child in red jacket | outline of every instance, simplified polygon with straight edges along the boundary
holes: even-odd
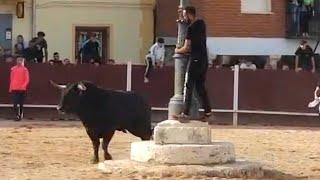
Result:
[[[15,114],[16,114],[16,120],[19,121],[23,118],[23,106],[26,93],[29,82],[29,73],[28,69],[24,66],[24,58],[20,57],[18,57],[16,61],[17,61],[17,64],[11,68],[10,79],[10,87],[9,92],[12,93],[13,101],[14,106],[13,106]],[[19,109],[18,107],[19,104]]]

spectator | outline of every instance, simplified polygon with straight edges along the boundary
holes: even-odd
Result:
[[[291,36],[292,35],[299,36],[300,26],[300,10],[299,5],[297,0],[289,0],[288,7],[288,12],[290,16],[289,16],[290,18],[288,20],[288,29],[287,29]]]
[[[95,61],[93,64],[94,66],[99,67],[101,65],[100,61]]]
[[[71,65],[71,61],[67,58],[66,57],[63,61],[63,65],[64,65],[66,66]]]
[[[287,55],[282,55],[280,61],[278,61],[277,66],[278,69],[287,70],[294,70],[295,68],[295,56]]]
[[[14,47],[14,55],[15,57],[24,56],[24,51],[26,47],[23,36],[22,35],[18,35],[17,38],[17,42]]]
[[[3,57],[6,62],[12,62],[14,58],[13,59],[12,52],[11,50],[5,50],[4,53]]]
[[[146,68],[144,76],[144,82],[147,83],[149,82],[149,77],[150,73],[154,67],[159,66],[161,69],[164,65],[165,52],[165,48],[164,44],[165,42],[163,38],[158,38],[157,42],[150,48],[149,52],[146,56]]]
[[[314,54],[313,50],[312,49],[308,44],[306,40],[302,40],[299,47],[298,48],[295,53],[296,57],[295,64],[295,68],[296,72],[303,71],[310,71],[314,73],[316,69],[315,65]]]
[[[240,69],[243,70],[254,70],[254,72],[257,68],[255,64],[254,64],[250,61],[244,59],[240,59]]]
[[[62,63],[61,59],[60,61],[60,56],[58,52],[55,52],[53,55],[53,59],[48,62],[52,65],[58,64],[61,65]]]
[[[13,67],[12,68],[11,67],[9,92],[12,93],[13,101],[13,108],[16,115],[16,121],[20,121],[23,117],[23,107],[27,89],[29,82],[29,74],[28,70],[24,65],[24,58],[20,57],[18,57],[16,61],[17,61],[17,64]],[[18,107],[19,104],[19,109]]]
[[[48,49],[47,41],[43,38],[45,37],[45,33],[43,32],[38,32],[37,37],[32,39],[29,43],[29,48],[25,50],[27,60],[30,61],[34,61],[38,63],[42,63],[44,58],[45,58],[45,62],[48,62],[48,54],[47,47]]]
[[[300,0],[299,3],[300,3],[301,11],[301,26],[302,36],[304,37],[308,37],[309,35],[309,24],[311,17],[312,19],[313,13],[313,0]]]
[[[0,44],[0,60],[1,62],[5,60],[4,57],[4,49]]]
[[[84,43],[80,51],[80,54],[82,54],[82,63],[93,63],[100,60],[100,44],[96,38],[96,34],[95,33],[91,34],[91,35],[89,40],[85,42]]]
[[[6,63],[10,63],[14,62],[14,57],[10,56],[6,57],[5,61]]]

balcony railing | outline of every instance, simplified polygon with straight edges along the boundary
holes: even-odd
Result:
[[[287,7],[286,20],[286,34],[287,38],[307,38],[319,40],[320,38],[320,0],[315,0],[313,6],[298,6],[292,3],[288,3]]]

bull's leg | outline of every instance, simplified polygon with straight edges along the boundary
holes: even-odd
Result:
[[[105,160],[111,160],[112,158],[113,157],[109,154],[108,150],[108,146],[113,136],[115,131],[111,131],[107,133],[103,136],[103,144],[104,156]]]
[[[92,160],[91,158],[91,163],[93,164],[97,164],[99,161],[99,152],[98,154],[100,144],[100,140],[98,135],[93,132],[92,132],[88,130],[87,129],[87,133],[90,138],[92,142],[94,153]]]

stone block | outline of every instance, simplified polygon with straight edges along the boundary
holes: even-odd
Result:
[[[135,142],[131,144],[131,160],[139,162],[154,162],[162,164],[194,165],[217,164],[222,164],[235,161],[235,152],[233,144],[226,142],[212,142],[212,144],[205,145],[193,144],[178,144],[158,145],[151,141],[144,141],[142,142]]]

